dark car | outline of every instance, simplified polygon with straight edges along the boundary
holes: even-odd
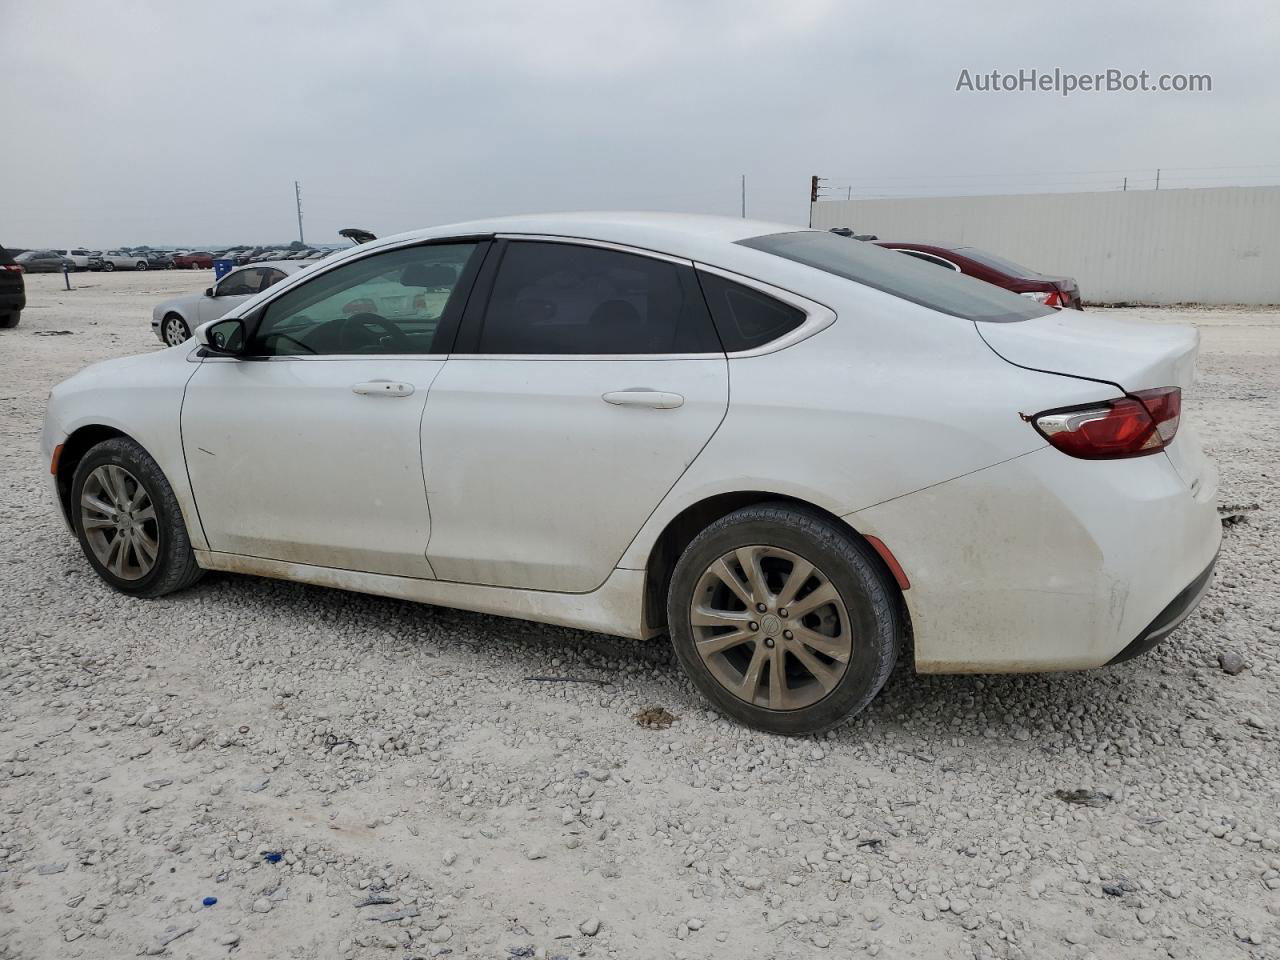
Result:
[[[0,328],[12,328],[17,326],[22,311],[26,304],[24,270],[4,248],[0,245]]]
[[[148,264],[148,269],[173,269],[175,266],[174,258],[169,254],[158,251],[150,251],[145,254]]]
[[[877,244],[952,270],[977,278],[1025,296],[1047,306],[1059,308],[1083,309],[1078,286],[1074,278],[1045,275],[1001,257],[971,246],[885,241],[876,240]]]
[[[213,264],[213,255],[206,251],[194,251],[176,255],[172,257],[173,267],[187,269],[211,269]]]
[[[27,273],[46,272],[62,272],[65,267],[70,270],[76,269],[74,260],[63,256],[52,250],[29,250],[17,256],[14,261]]]

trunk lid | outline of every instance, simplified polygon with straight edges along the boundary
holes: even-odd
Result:
[[[1058,311],[1051,315],[1014,323],[975,323],[979,333],[994,353],[1014,365],[1040,371],[1111,383],[1127,393],[1160,387],[1178,386],[1184,395],[1178,433],[1164,451],[1192,492],[1198,492],[1208,467],[1194,423],[1190,423],[1187,396],[1193,386],[1200,334],[1194,327],[1114,317],[1092,312]]]
[[[994,352],[1014,366],[1111,383],[1128,392],[1158,387],[1177,386],[1186,391],[1192,384],[1200,333],[1194,327],[1115,318],[1099,313],[1060,312],[1015,323],[977,323],[979,333]]]

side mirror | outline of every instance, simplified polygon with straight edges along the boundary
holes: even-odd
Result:
[[[206,297],[210,297],[210,298],[214,297],[214,291],[213,287],[205,288],[204,295]]]
[[[244,351],[246,340],[246,330],[244,321],[238,318],[231,318],[211,321],[198,327],[195,332],[195,339],[208,353],[221,356],[238,356]]]

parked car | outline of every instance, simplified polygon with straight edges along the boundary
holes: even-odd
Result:
[[[215,258],[212,254],[206,251],[194,251],[186,253],[175,255],[173,261],[175,267],[183,269],[211,269]]]
[[[174,346],[190,340],[191,332],[200,324],[224,314],[255,294],[302,270],[307,264],[287,262],[257,264],[234,269],[202,293],[186,295],[161,302],[154,307],[151,324],[155,334],[165,345]]]
[[[75,270],[79,271],[83,271],[92,269],[94,257],[92,253],[88,249],[80,248],[70,248],[52,251],[73,261]]]
[[[62,272],[65,267],[71,270],[75,269],[74,261],[52,250],[30,250],[17,255],[14,259],[27,273],[50,272]]]
[[[1114,664],[1151,648],[1191,612],[1209,584],[1221,537],[1214,469],[1180,410],[1199,342],[1194,328],[1064,314],[970,277],[825,232],[742,220],[669,215],[578,214],[517,217],[432,228],[347,249],[252,297],[195,330],[198,347],[100,362],[53,388],[41,443],[55,495],[91,566],[109,586],[136,597],[158,596],[190,585],[207,569],[256,574],[647,639],[667,632],[691,681],[723,713],[760,728],[789,735],[819,731],[862,709],[884,683],[910,636],[916,669],[928,672],[1056,671]]]
[[[103,269],[108,272],[112,272],[116,270],[135,270],[144,271],[149,268],[147,255],[143,253],[134,254],[123,250],[112,250],[105,253],[102,258],[103,262]]]
[[[0,245],[0,328],[12,328],[18,325],[22,311],[26,304],[24,269],[4,247]]]
[[[148,269],[172,269],[176,266],[172,255],[159,251],[151,251],[146,254]]]
[[[1074,278],[1048,276],[999,256],[974,247],[887,241],[875,241],[878,245],[899,251],[913,257],[996,285],[1048,306],[1058,308],[1083,309],[1078,286]]]

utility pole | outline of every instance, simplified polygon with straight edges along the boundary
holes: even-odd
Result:
[[[1155,189],[1158,191],[1160,183],[1160,174],[1161,172],[1159,168],[1157,168],[1155,182]]]
[[[809,219],[809,227],[812,228],[813,222],[813,205],[818,201],[819,187],[820,180],[826,179],[813,174],[811,181]]]
[[[745,174],[741,174],[741,215],[744,220],[746,216],[746,199]]]
[[[295,196],[297,215],[299,234],[299,242],[305,245],[305,241],[303,235],[303,223],[300,188],[299,182],[295,180]]]

